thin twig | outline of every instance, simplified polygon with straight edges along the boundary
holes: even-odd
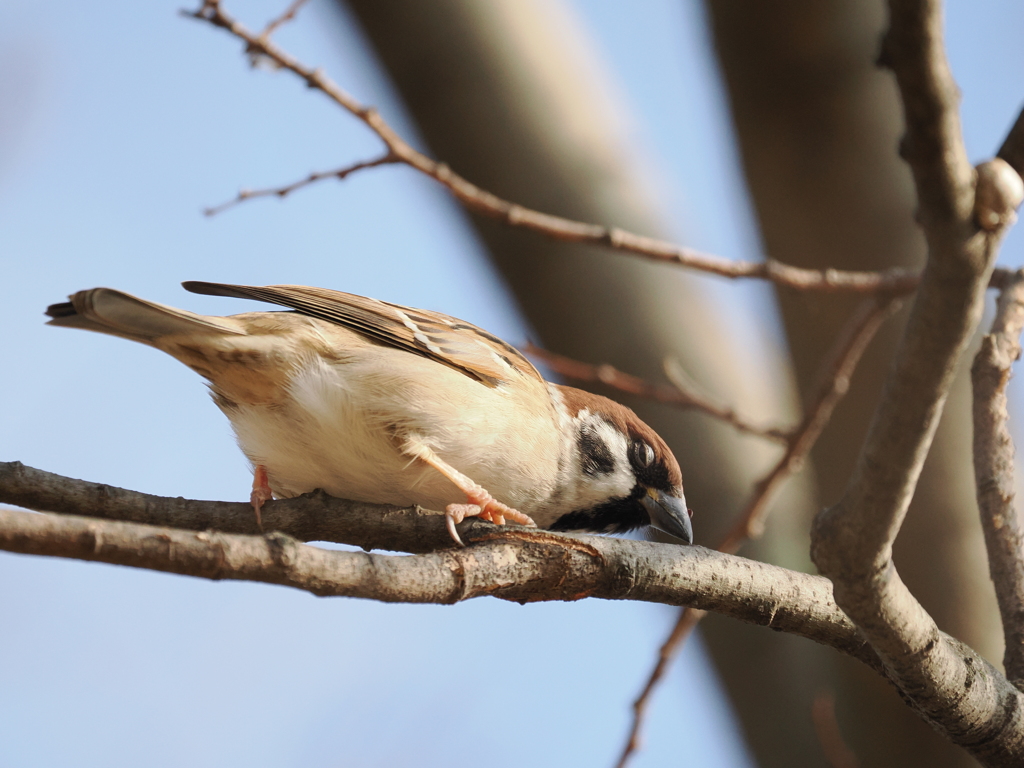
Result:
[[[414,149],[383,119],[375,108],[363,105],[331,80],[319,69],[305,66],[271,41],[252,32],[224,11],[218,0],[206,0],[198,10],[183,14],[224,29],[246,43],[246,54],[263,56],[280,68],[291,72],[367,125],[383,142],[395,159],[442,184],[468,209],[486,216],[502,220],[507,225],[526,229],[560,240],[608,247],[657,261],[671,263],[728,278],[758,278],[796,289],[826,291],[883,292],[901,295],[915,291],[919,275],[903,269],[892,269],[881,272],[803,269],[771,259],[759,262],[730,260],[616,228],[580,222],[544,213],[510,202],[480,188],[454,172],[445,164],[436,161]]]
[[[372,160],[357,162],[345,167],[325,172],[315,172],[310,174],[305,178],[284,186],[254,190],[241,190],[235,198],[216,206],[204,209],[203,213],[207,216],[212,216],[250,199],[261,197],[275,196],[279,198],[283,198],[295,191],[322,180],[332,178],[339,180],[343,180],[351,174],[361,170],[401,162],[398,158],[389,153]]]
[[[1015,502],[1014,444],[1007,425],[1008,419],[1006,387],[1010,378],[1012,365],[1021,355],[1020,335],[1024,327],[1024,270],[1001,291],[990,334],[986,335],[972,365],[974,438],[973,453],[978,503],[988,556],[990,574],[994,585],[1001,616],[1005,643],[1004,666],[1008,678],[1019,689],[1024,689],[1024,532]]]
[[[270,21],[260,34],[259,37],[265,40],[269,40],[274,31],[284,24],[294,19],[300,9],[308,0],[294,0],[280,16]]]
[[[880,296],[865,300],[852,315],[839,335],[825,363],[821,387],[812,406],[792,435],[785,453],[768,474],[758,482],[755,493],[737,522],[719,546],[719,551],[735,553],[746,540],[762,536],[768,504],[782,483],[801,469],[812,448],[831,418],[835,408],[848,391],[850,379],[869,343],[883,323],[899,306],[891,297]]]
[[[680,612],[675,624],[659,651],[658,659],[641,693],[633,703],[633,721],[627,741],[617,763],[615,768],[625,768],[631,758],[641,747],[641,728],[653,692],[664,676],[680,650],[685,640],[707,613],[703,610],[684,607]]]
[[[619,391],[639,396],[654,401],[698,410],[726,422],[739,431],[788,445],[792,432],[783,429],[759,427],[738,416],[733,409],[722,407],[679,379],[674,379],[671,385],[653,383],[624,372],[608,364],[594,365],[557,354],[528,343],[522,348],[525,353],[541,361],[554,372],[578,381],[602,383]]]
[[[790,436],[785,453],[767,474],[755,484],[754,491],[736,522],[716,548],[720,552],[734,554],[748,540],[762,535],[770,501],[781,484],[799,470],[830,419],[835,407],[848,390],[849,380],[867,346],[883,323],[897,308],[897,302],[891,297],[879,296],[865,300],[846,323],[826,361],[822,386],[812,406],[797,429]],[[658,659],[640,695],[633,704],[634,717],[630,733],[617,766],[624,768],[638,747],[640,734],[649,698],[682,648],[686,640],[707,612],[684,608],[659,653]]]

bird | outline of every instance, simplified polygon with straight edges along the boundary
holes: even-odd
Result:
[[[261,301],[288,309],[212,317],[147,301],[118,290],[103,287],[80,291],[46,310],[50,325],[96,331],[153,346],[182,362],[207,381],[214,403],[226,415],[254,474],[251,502],[262,531],[261,508],[271,498],[290,498],[319,489],[334,497],[403,507],[417,506],[442,513],[453,542],[463,545],[456,526],[472,515],[502,526],[507,522],[557,531],[616,533],[652,526],[690,545],[693,540],[691,513],[685,502],[680,467],[665,441],[628,408],[605,397],[545,380],[531,363],[510,344],[476,326],[450,316],[329,289],[292,285],[250,286],[188,280],[182,287],[193,293]]]

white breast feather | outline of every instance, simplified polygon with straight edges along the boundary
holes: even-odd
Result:
[[[438,472],[399,453],[396,434],[413,432],[423,438],[444,460],[489,490],[498,499],[529,514],[553,494],[560,444],[549,407],[520,409],[512,400],[520,390],[486,386],[433,361],[390,348],[373,347],[343,362],[328,362],[316,355],[300,367],[289,382],[290,400],[284,407],[242,406],[225,409],[242,448],[252,462],[266,465],[275,496],[289,497],[320,488],[337,497],[442,510],[448,503],[465,501],[463,494]],[[525,440],[532,450],[526,455],[509,444],[512,439]]]

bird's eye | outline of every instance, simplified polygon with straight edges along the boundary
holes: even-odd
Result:
[[[630,445],[631,460],[635,467],[639,469],[645,469],[651,466],[655,459],[655,453],[652,447],[642,440],[636,440]]]

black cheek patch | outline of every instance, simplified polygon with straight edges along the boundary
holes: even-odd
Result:
[[[606,443],[597,435],[596,431],[589,427],[582,427],[579,432],[577,438],[577,443],[580,459],[581,469],[584,474],[591,476],[602,474],[611,474],[615,468],[614,460],[610,450]]]
[[[623,533],[651,524],[650,516],[639,500],[646,491],[638,486],[629,497],[611,500],[590,509],[574,511],[559,517],[548,529],[555,531],[578,531],[600,533]]]

